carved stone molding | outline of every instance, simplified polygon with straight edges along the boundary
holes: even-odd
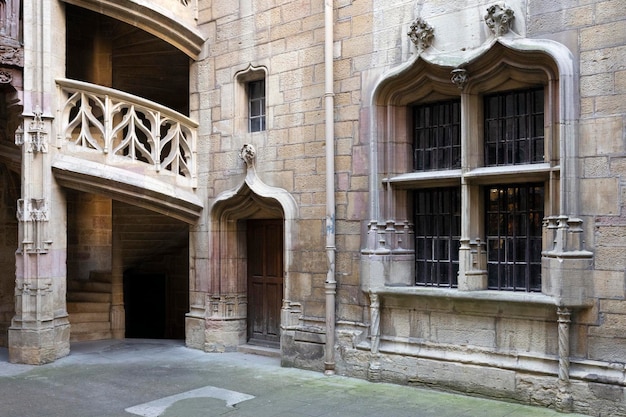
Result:
[[[487,25],[496,36],[501,36],[507,33],[511,28],[514,17],[514,11],[503,3],[498,3],[487,8],[487,13],[484,18]]]
[[[32,198],[30,199],[19,199],[17,202],[17,211],[16,216],[18,221],[24,223],[20,245],[20,251],[28,253],[47,253],[47,247],[51,242],[47,236],[47,223],[49,220],[49,211],[46,199]]]
[[[451,80],[459,89],[463,89],[466,84],[467,84],[468,80],[468,74],[466,70],[462,68],[457,68],[451,71]]]
[[[431,46],[434,35],[434,29],[424,20],[420,17],[419,17],[411,24],[409,32],[407,34],[412,41],[416,46],[419,52],[423,52],[424,50]]]

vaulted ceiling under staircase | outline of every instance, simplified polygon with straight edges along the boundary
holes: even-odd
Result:
[[[113,88],[154,101],[177,111],[185,115],[189,115],[189,58],[179,50],[160,39],[144,31],[126,23],[68,4],[66,8],[67,34],[67,78],[78,80]]]

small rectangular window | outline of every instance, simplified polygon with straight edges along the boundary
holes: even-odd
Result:
[[[250,132],[257,132],[266,130],[265,94],[265,80],[256,80],[248,83],[248,128]]]
[[[456,287],[459,268],[459,252],[461,224],[461,214],[460,187],[451,187],[447,188],[414,190],[415,210],[414,220],[415,224],[416,268],[416,285],[443,287]]]
[[[413,108],[414,138],[414,171],[422,171],[453,169],[460,168],[461,160],[460,131],[460,100],[455,100],[418,105]]]
[[[544,162],[544,98],[543,87],[529,90],[512,91],[488,95],[484,96],[484,132],[485,166],[497,166],[536,163]]]
[[[544,216],[544,186],[540,183],[532,184],[496,185],[487,187],[485,199],[486,216],[485,221],[488,258],[488,289],[526,291],[541,291],[541,261],[542,239],[542,224]]]

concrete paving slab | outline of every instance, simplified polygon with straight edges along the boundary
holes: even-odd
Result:
[[[0,417],[131,417],[149,412],[152,417],[207,417],[215,416],[236,417],[357,417],[518,417],[582,417],[578,414],[563,414],[547,409],[384,383],[372,383],[357,379],[290,368],[281,368],[279,358],[243,353],[208,353],[186,348],[181,341],[128,339],[76,343],[71,346],[71,354],[51,364],[36,366],[8,364],[6,349],[0,349]],[[143,405],[145,413],[137,413]]]

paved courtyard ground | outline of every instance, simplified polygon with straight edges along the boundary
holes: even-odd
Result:
[[[18,365],[7,363],[7,349],[0,349],[0,416],[5,417],[209,417],[214,416],[237,417],[297,417],[301,416],[382,417],[578,417],[578,414],[564,414],[551,410],[397,385],[370,382],[339,376],[325,376],[321,373],[281,367],[277,358],[241,353],[209,354],[184,347],[180,341],[127,339],[74,343],[70,355],[51,364],[40,366]]]

